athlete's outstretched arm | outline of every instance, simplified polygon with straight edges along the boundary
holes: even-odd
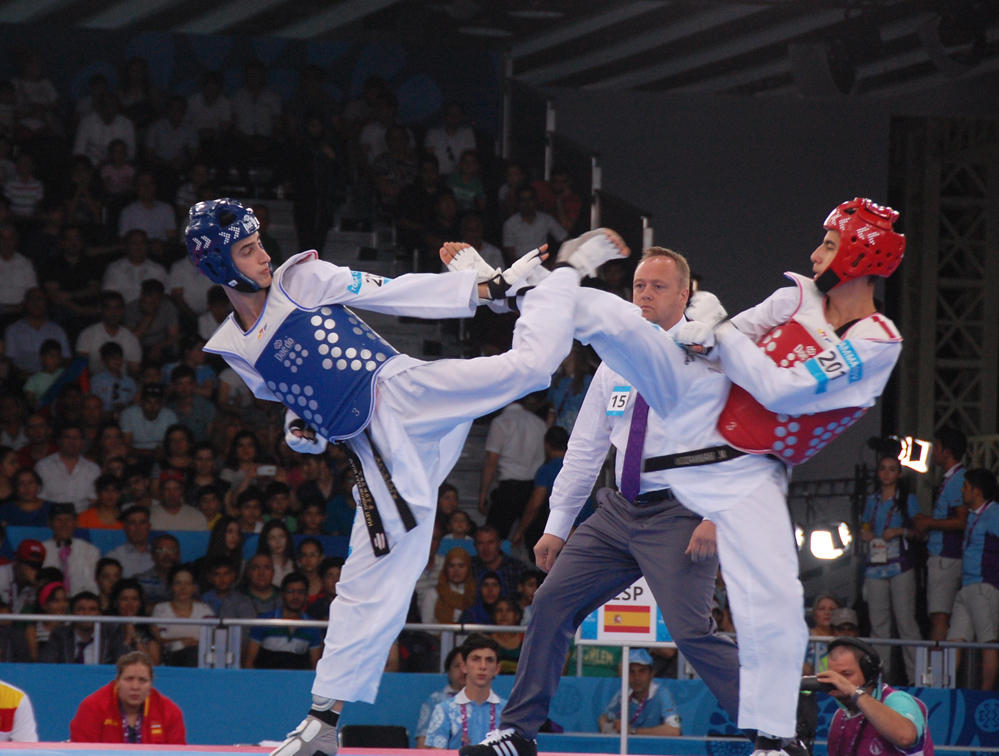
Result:
[[[792,367],[780,367],[750,339],[730,323],[724,323],[715,330],[719,358],[726,375],[772,412],[791,414],[814,413],[834,409],[871,406],[881,394],[901,351],[901,341],[878,341],[863,338],[845,340],[836,346]]]

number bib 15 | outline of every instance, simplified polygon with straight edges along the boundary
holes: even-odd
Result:
[[[606,409],[606,416],[622,416],[627,405],[631,390],[631,386],[614,386],[610,395]]]

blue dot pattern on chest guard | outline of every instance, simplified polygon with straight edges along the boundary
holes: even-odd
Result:
[[[330,440],[346,439],[356,435],[368,424],[373,410],[374,380],[383,365],[398,352],[349,309],[340,305],[328,305],[314,311],[296,310],[283,321],[254,365],[270,390],[280,401]]]

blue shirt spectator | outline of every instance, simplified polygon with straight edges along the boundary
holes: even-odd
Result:
[[[628,721],[625,726],[631,734],[666,735],[678,735],[682,734],[681,721],[674,701],[666,686],[653,681],[652,674],[653,661],[649,652],[643,649],[633,649],[629,652],[628,663],[629,694],[628,707]],[[621,693],[616,692],[601,715],[599,723],[602,732],[621,732]]]

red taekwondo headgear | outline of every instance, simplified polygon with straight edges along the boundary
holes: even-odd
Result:
[[[822,224],[825,229],[839,232],[841,239],[838,251],[832,262],[815,282],[820,291],[827,292],[840,283],[869,275],[888,277],[896,270],[904,255],[905,237],[892,229],[900,214],[890,207],[879,205],[869,199],[855,198],[836,207]]]

